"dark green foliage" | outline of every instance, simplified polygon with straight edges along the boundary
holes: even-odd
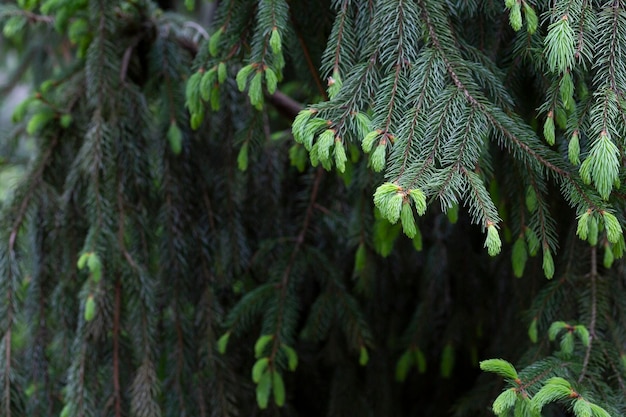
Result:
[[[3,130],[2,154],[11,165],[20,161],[15,141],[30,138],[37,146],[26,173],[2,207],[0,219],[0,416],[173,416],[300,415],[304,416],[483,415],[489,405],[497,415],[536,416],[562,406],[580,417],[620,416],[626,412],[623,253],[624,196],[621,190],[626,131],[626,5],[619,1],[255,0],[196,1],[104,0],[21,0],[0,2],[1,56],[15,60],[0,92],[12,91],[18,83],[31,83],[31,95],[13,110],[14,128]]]

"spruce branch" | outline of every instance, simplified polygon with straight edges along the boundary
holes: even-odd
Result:
[[[537,176],[533,175],[530,175],[530,185],[534,191],[537,201],[535,212],[538,219],[542,246],[544,248],[550,248],[551,250],[555,250],[556,237],[554,234],[554,222],[548,212],[546,203],[543,198],[545,192],[544,187],[540,187]],[[530,167],[526,165],[528,172],[532,172]]]
[[[413,176],[406,189],[413,189],[418,184],[423,175],[427,175],[430,174],[436,163],[436,156],[440,148],[445,126],[445,121],[450,117],[455,103],[456,91],[450,93],[448,91],[445,97],[446,101],[441,113],[441,117],[436,120],[436,127],[433,135],[434,139],[430,145],[430,151],[423,157],[423,161],[416,172],[410,176]]]
[[[121,283],[119,277],[115,281],[114,286],[115,288],[113,328],[112,332],[113,342],[113,392],[115,417],[122,417],[122,403],[120,380],[120,320],[122,304],[121,303]]]
[[[172,69],[169,62],[167,53],[162,53],[161,70],[161,74],[165,82],[164,84],[164,88],[166,92],[168,111],[171,124],[176,121],[176,107],[174,97],[174,91],[173,81],[171,78],[171,73]]]
[[[5,287],[6,308],[3,309],[4,315],[2,323],[4,354],[3,384],[2,403],[4,407],[4,415],[8,417],[13,416],[12,410],[13,397],[12,393],[14,389],[11,376],[14,372],[12,368],[13,364],[13,328],[16,318],[17,296],[15,292],[16,287],[15,282],[17,272],[16,268],[17,258],[15,247],[18,235],[30,207],[43,180],[43,172],[50,162],[58,141],[56,136],[48,145],[46,151],[41,157],[28,176],[27,188],[22,196],[9,232],[8,241],[4,262],[8,263],[6,270],[7,275],[2,279],[9,284]]]
[[[459,167],[460,170],[466,179],[466,183],[469,188],[468,191],[470,198],[469,199],[472,211],[480,213],[479,219],[483,219],[483,226],[487,228],[493,227],[500,222],[500,218],[497,213],[497,210],[489,197],[487,192],[481,180],[477,174],[468,170],[464,167]]]
[[[598,275],[597,262],[597,246],[592,246],[590,250],[590,269],[589,276],[591,291],[590,302],[591,310],[591,314],[589,326],[589,342],[586,348],[585,354],[582,365],[582,369],[578,380],[579,384],[585,377],[591,354],[593,342],[596,337],[597,304],[597,281],[599,277]]]
[[[445,63],[448,72],[451,78],[458,89],[462,91],[469,104],[478,108],[483,113],[484,113],[494,128],[495,128],[506,138],[526,155],[530,156],[536,161],[556,174],[556,177],[568,182],[572,188],[574,188],[587,205],[595,210],[599,208],[572,176],[569,172],[557,166],[542,154],[547,154],[548,150],[541,149],[539,144],[535,146],[542,150],[540,153],[511,131],[500,122],[501,118],[506,116],[494,108],[490,108],[477,99],[461,80],[445,50],[440,42],[436,29],[432,22],[428,11],[422,0],[421,1],[423,20],[425,21],[431,41],[435,47],[440,53]]]
[[[21,202],[11,228],[8,244],[9,252],[14,256],[16,240],[20,229],[23,223],[32,199],[35,198],[35,193],[43,180],[43,174],[45,169],[51,161],[53,153],[58,143],[58,137],[55,137],[48,145],[46,151],[42,156],[41,159],[35,167],[32,173],[28,175],[29,181],[29,186],[21,200]]]
[[[20,0],[18,5],[35,13],[49,5],[51,22],[31,22],[21,14],[6,30],[18,33],[3,44],[42,95],[30,97],[17,115],[36,115],[30,129],[41,151],[5,211],[1,269],[2,375],[1,413],[17,415],[94,415],[100,410],[113,416],[157,417],[178,412],[205,417],[258,414],[248,388],[249,366],[235,363],[248,348],[246,333],[262,329],[261,365],[268,371],[258,404],[267,404],[273,390],[275,405],[307,406],[336,415],[403,415],[423,403],[387,389],[398,341],[403,349],[395,373],[404,379],[412,367],[423,373],[426,360],[444,349],[444,362],[466,349],[479,356],[492,351],[515,355],[521,345],[517,309],[532,302],[530,343],[519,363],[529,364],[494,408],[504,413],[531,414],[530,400],[551,376],[581,383],[568,393],[576,414],[593,414],[586,399],[596,398],[613,415],[624,409],[623,290],[623,193],[615,189],[624,181],[622,147],[626,120],[623,53],[626,49],[623,0],[505,1],[520,32],[511,32],[501,1],[343,0],[316,2],[229,0],[213,4],[210,39],[186,16],[177,15],[173,0],[75,2]],[[468,220],[486,227],[488,252],[506,251],[510,230],[524,259],[563,244],[558,280],[545,282],[535,273],[542,261],[529,261],[523,281],[511,281],[511,269],[470,256],[480,245]],[[565,319],[595,326],[590,347],[572,348],[570,357],[550,354],[548,338],[539,336],[551,322]],[[605,265],[594,285],[590,282],[587,251],[573,233],[577,229],[572,210],[596,223],[584,224],[605,250]],[[546,27],[567,15],[567,57],[552,49],[555,66],[565,70],[552,75],[543,52]],[[278,112],[255,112],[234,87],[233,74],[252,63],[244,85],[256,78],[254,96]],[[275,129],[298,114],[301,106],[287,93],[294,90],[302,102],[325,100],[300,113],[288,157]],[[399,191],[390,193],[386,217],[401,222],[392,226],[372,209],[372,184],[382,181]],[[190,75],[204,87],[196,91],[195,131],[190,128],[181,85]],[[450,385],[444,378],[407,378],[407,392],[435,393]],[[306,171],[306,152],[316,145],[328,169],[334,163],[342,175],[331,178],[321,168]],[[477,414],[486,400],[482,383],[455,414]],[[106,274],[99,285],[91,269],[76,267],[78,253],[83,260],[98,256]],[[373,173],[357,145],[367,153],[375,151],[385,179]],[[243,142],[250,155],[245,173],[237,169],[237,146]],[[442,207],[419,219],[424,241],[413,216],[425,213],[427,196]],[[272,94],[281,77],[265,69],[284,63],[285,88]],[[282,371],[295,370],[295,383],[286,397]],[[546,146],[536,123],[551,111],[544,135],[554,147]],[[437,415],[442,402],[436,395],[423,412]],[[596,171],[577,166],[595,154]],[[468,389],[463,383],[449,391],[456,399]],[[469,209],[469,219],[455,215],[461,202]],[[613,154],[610,175],[604,175],[606,154]],[[97,304],[97,312],[86,317],[88,301]],[[216,338],[224,313],[226,333]],[[320,74],[334,78],[326,90]],[[603,147],[591,152],[602,135]],[[252,380],[261,381],[258,365]],[[284,62],[272,54],[283,50]]]
[[[303,245],[314,214],[321,181],[324,175],[324,171],[322,167],[317,167],[314,179],[310,194],[309,201],[305,213],[303,222],[300,231],[295,240],[295,244],[283,273],[278,287],[280,290],[279,296],[277,317],[270,356],[270,359],[273,364],[277,355],[282,341],[280,337],[283,323],[285,306],[288,294],[288,290],[291,273],[299,253]]]
[[[346,27],[348,24],[348,8],[350,4],[350,0],[342,0],[337,15],[333,29],[333,33],[332,38],[335,40],[333,44],[334,48],[331,53],[332,55],[332,60],[330,61],[332,70],[331,74],[339,74],[342,61],[342,49],[346,49],[345,54],[353,53],[351,46],[344,41],[344,35],[346,31]]]
[[[587,17],[590,13],[588,12],[593,12],[592,7],[589,3],[589,0],[583,0],[581,7],[581,15],[579,19],[578,31],[577,38],[576,47],[575,58],[579,59],[582,56],[586,55],[586,45],[584,39],[585,34],[584,29],[585,25],[587,22]]]
[[[622,372],[619,368],[619,365],[616,365],[613,360],[612,357],[608,352],[604,346],[602,346],[602,352],[607,362],[610,366],[613,372],[614,377],[617,379],[621,392],[622,390],[622,395],[626,395],[626,384],[622,376]]]
[[[429,86],[436,70],[435,64],[437,61],[437,55],[428,49],[420,57],[419,61],[423,61],[423,56],[426,55],[427,59],[426,67],[422,72],[419,77],[421,81],[418,89],[412,88],[413,91],[420,91],[411,110],[410,115],[410,121],[407,127],[400,127],[402,134],[398,135],[402,138],[406,137],[406,143],[403,143],[403,153],[401,159],[400,167],[397,174],[394,175],[394,182],[398,182],[405,172],[410,162],[411,150],[414,145],[414,141],[418,140],[417,137],[420,118],[422,118],[427,96],[429,93]],[[437,145],[436,144],[431,149],[433,150],[427,160],[432,162]]]
[[[186,407],[184,382],[185,354],[185,339],[183,329],[183,321],[180,302],[183,295],[181,285],[177,283],[173,288],[172,306],[173,312],[174,349],[173,390],[179,404],[181,410],[185,411]],[[180,197],[176,194],[175,183],[175,178],[170,163],[166,160],[164,163],[164,174],[165,202],[164,200],[167,231],[172,234],[167,241],[167,253],[180,255],[179,252],[184,245],[184,240],[181,222],[176,205]],[[172,256],[169,273],[178,274],[184,274],[185,267],[181,263],[183,258],[179,256]]]

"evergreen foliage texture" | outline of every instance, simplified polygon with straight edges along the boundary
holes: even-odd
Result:
[[[3,94],[26,82],[33,92],[13,110],[13,126],[2,131],[3,166],[18,164],[17,146],[28,139],[37,145],[25,174],[2,205],[0,216],[0,416],[133,417],[282,415],[289,416],[396,416],[457,415],[616,417],[626,414],[626,278],[624,264],[626,113],[626,2],[619,0],[275,0],[163,1],[137,0],[0,0],[0,56],[6,61]]]

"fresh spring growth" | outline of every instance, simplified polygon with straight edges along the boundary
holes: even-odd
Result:
[[[413,348],[414,361],[417,365],[418,373],[423,374],[426,372],[427,367],[427,363],[425,355],[420,348],[415,348],[414,350]]]
[[[182,133],[175,120],[172,120],[166,135],[170,146],[171,151],[176,155],[180,154],[182,150],[182,140],[183,138]]]
[[[333,145],[335,138],[335,131],[331,129],[327,129],[321,134],[320,134],[317,141],[313,146],[311,150],[311,158],[319,160],[320,162],[328,164],[330,156],[330,149]]]
[[[525,201],[526,207],[529,213],[533,213],[537,210],[538,204],[537,195],[534,187],[529,185],[526,189],[525,197]]]
[[[257,384],[260,382],[261,378],[268,368],[269,364],[269,357],[262,357],[256,361],[251,371],[252,381]]]
[[[527,31],[530,35],[534,34],[537,30],[539,22],[537,15],[533,8],[526,2],[523,2],[523,6],[524,14],[526,19]]]
[[[559,89],[561,98],[563,105],[566,109],[573,109],[573,105],[574,99],[573,100],[574,87],[570,71],[569,70],[564,72],[559,84]]]
[[[553,278],[555,270],[554,262],[549,248],[548,247],[544,247],[543,252],[543,263],[542,265],[546,278],[551,279]]]
[[[440,373],[443,378],[449,378],[451,375],[454,368],[455,362],[455,349],[453,344],[449,342],[444,347],[441,353]]]
[[[263,96],[262,83],[263,71],[256,71],[255,75],[253,76],[249,86],[248,94],[251,103],[257,110],[261,110],[263,107]]]
[[[362,141],[362,148],[364,152],[369,153],[371,150],[375,141],[377,140],[382,131],[378,130],[375,130],[370,132],[365,135]]]
[[[266,86],[269,94],[273,94],[276,92],[278,80],[275,71],[268,67],[265,70],[265,72]]]
[[[28,123],[26,128],[26,132],[30,135],[34,135],[46,126],[49,121],[53,119],[55,115],[50,109],[45,109],[33,115]]]
[[[494,373],[511,380],[515,380],[518,378],[518,374],[514,366],[509,362],[505,360],[501,359],[490,359],[479,362],[479,365],[481,370]]]
[[[604,246],[604,249],[603,264],[606,269],[611,268],[612,265],[615,259],[614,253],[612,248],[610,244],[606,243]]]
[[[87,298],[85,302],[84,313],[84,319],[88,322],[94,319],[96,310],[96,303],[92,294],[90,294]]]
[[[255,67],[253,64],[249,64],[240,69],[236,76],[236,81],[239,91],[243,92],[245,90],[247,83],[249,74],[250,75],[251,74]]]
[[[487,229],[487,236],[485,242],[484,247],[486,247],[490,256],[495,256],[500,253],[502,245],[500,237],[496,227],[493,223],[489,223]]]
[[[355,253],[354,264],[354,269],[358,274],[364,270],[367,260],[367,252],[365,244],[362,241],[358,246]]]
[[[404,233],[410,238],[414,238],[417,232],[416,224],[411,206],[407,201],[404,201],[402,205],[401,214],[401,222],[403,229]]]
[[[563,107],[559,106],[558,105],[555,109],[554,114],[554,119],[556,126],[560,127],[563,130],[567,128],[567,122],[568,118],[567,113]]]
[[[227,77],[227,68],[225,63],[224,62],[220,62],[217,67],[218,81],[218,83],[222,84],[226,81]]]
[[[69,26],[67,30],[67,35],[71,42],[75,45],[79,43],[81,39],[85,39],[89,30],[89,24],[86,19],[79,19],[74,20]]]
[[[260,409],[267,409],[269,402],[269,397],[271,392],[272,384],[272,372],[264,372],[260,378],[256,388],[256,397],[257,403]]]
[[[570,26],[568,15],[563,15],[559,20],[551,24],[548,29],[548,32],[544,40],[545,49],[544,49],[548,65],[551,71],[555,73],[563,73],[574,66],[576,39],[574,32]]]
[[[60,124],[63,128],[67,128],[66,129],[71,125],[73,118],[71,114],[63,114],[60,118]]]
[[[99,283],[101,279],[102,275],[102,264],[100,258],[97,253],[93,252],[84,252],[79,258],[77,262],[77,266],[79,270],[81,270],[86,267],[88,268],[90,273],[90,277],[94,283]]]
[[[11,116],[12,123],[16,123],[21,122],[24,118],[29,108],[30,104],[36,101],[34,97],[29,97],[22,101],[15,107]]]
[[[604,199],[608,199],[613,187],[617,183],[620,166],[619,157],[620,153],[619,150],[607,132],[604,129],[600,134],[599,138],[594,142],[589,155],[581,166],[580,173],[583,180],[592,178],[597,190]],[[585,167],[585,172],[583,172],[583,165],[588,162],[589,165]]]
[[[242,146],[238,154],[237,159],[238,169],[243,172],[247,171],[248,163],[248,146],[249,148],[248,142],[245,142]]]
[[[528,254],[525,241],[523,237],[519,237],[513,245],[511,257],[513,270],[515,277],[520,278],[523,276],[524,271],[526,263],[528,258]]]
[[[502,392],[496,399],[493,403],[492,408],[493,412],[498,416],[502,416],[506,415],[509,411],[515,404],[517,400],[517,394],[515,388],[509,388]]]
[[[589,402],[582,398],[578,398],[580,399],[575,400],[573,405],[572,410],[575,416],[592,416],[595,414],[594,413]]]
[[[209,101],[212,87],[216,80],[217,76],[217,69],[218,68],[214,67],[209,70],[204,72],[202,75],[199,86],[200,94],[201,98],[205,101]]]
[[[218,339],[217,344],[217,349],[220,354],[225,354],[226,352],[227,347],[231,332],[227,332],[224,334]]]
[[[341,173],[345,172],[345,166],[347,159],[346,152],[342,141],[338,137],[335,141],[334,150],[334,158],[337,169]]]
[[[578,237],[583,240],[587,240],[589,231],[589,227],[591,212],[591,210],[588,210],[578,217],[577,228],[577,232],[576,232]]]
[[[622,229],[620,224],[617,218],[612,214],[607,211],[603,211],[602,216],[604,220],[604,224],[608,241],[611,243],[617,243],[620,238],[622,234]]]
[[[538,320],[536,316],[531,322],[531,323],[528,330],[528,336],[532,343],[537,343],[538,337],[538,335],[537,324]]]
[[[574,332],[578,337],[583,345],[585,347],[589,346],[590,340],[590,334],[587,328],[583,325],[577,325],[575,326],[574,327]]]
[[[426,203],[426,197],[424,193],[419,189],[409,189],[409,195],[414,202],[418,215],[422,216],[425,214],[427,206]]]
[[[359,363],[361,366],[365,366],[368,364],[369,360],[369,354],[367,349],[365,346],[361,346],[360,350],[359,359]]]
[[[417,252],[421,252],[423,249],[423,242],[421,232],[418,226],[416,224],[416,234],[414,238],[412,240],[413,247]]]
[[[205,112],[201,111],[200,112],[191,114],[190,125],[190,126],[193,130],[197,130],[201,125],[204,119],[204,113]]]
[[[579,135],[579,131],[575,130],[572,134],[568,146],[568,158],[570,162],[574,165],[580,165],[580,152]]]
[[[199,92],[200,82],[204,73],[203,71],[197,71],[190,76],[187,82],[186,87],[186,105],[189,110],[190,114],[196,114],[202,112],[202,105]]]
[[[528,252],[531,257],[535,256],[537,254],[540,247],[540,242],[538,237],[535,231],[529,227],[524,228],[524,233],[526,240],[528,248]]]
[[[418,347],[414,347],[406,350],[405,351],[396,364],[395,379],[400,382],[405,380],[411,367],[415,366],[418,372],[422,374],[426,371],[426,360],[425,356],[422,351]]]
[[[581,163],[579,170],[579,173],[582,180],[588,186],[591,182],[591,173],[592,159],[588,157]]]
[[[275,27],[274,27],[271,32],[269,43],[271,49],[274,54],[280,54],[282,50],[282,43],[280,34],[277,28]]]
[[[573,333],[569,332],[565,332],[567,333],[563,334],[559,342],[560,348],[560,352],[565,358],[569,358],[574,350],[575,342]]]
[[[374,195],[374,202],[376,206],[380,209],[380,205],[384,199],[386,199],[392,194],[400,192],[402,189],[401,187],[395,184],[389,182],[385,182],[378,187]]]
[[[18,16],[13,16],[7,19],[4,24],[3,30],[3,34],[7,39],[11,39],[21,32],[26,25],[27,19],[23,16],[16,15]]]
[[[293,130],[294,134],[294,138],[297,142],[302,143],[306,150],[311,151],[313,146],[313,141],[315,134],[319,132],[323,128],[327,128],[330,124],[327,120],[320,118],[311,118],[307,123],[303,124],[302,128],[300,132],[294,128]]]
[[[375,150],[371,153],[370,160],[370,164],[372,168],[375,172],[381,172],[385,166],[386,158],[386,146],[384,142],[379,143]]]
[[[550,146],[554,145],[555,141],[555,134],[554,115],[551,110],[548,114],[544,124],[543,131],[546,141]]]
[[[61,412],[60,417],[68,417],[71,415],[72,411],[72,404],[70,403],[66,403]]]
[[[255,358],[259,358],[262,357],[266,349],[270,342],[274,339],[274,335],[272,334],[264,334],[259,337],[255,343],[254,350],[255,354]]]
[[[94,283],[99,283],[101,279],[102,275],[102,263],[97,253],[91,252],[89,257],[87,259],[87,266],[89,269],[91,278]]]
[[[598,241],[599,230],[597,217],[593,215],[591,215],[588,222],[588,236],[587,240],[590,245],[592,246],[596,246]]]
[[[611,245],[612,250],[615,257],[616,258],[618,259],[622,258],[626,249],[626,243],[624,237],[622,233],[616,243]]]
[[[396,381],[402,382],[405,381],[407,376],[410,369],[413,364],[414,356],[410,350],[406,350],[401,356],[396,365],[395,376]]]
[[[275,371],[272,374],[272,388],[274,399],[275,404],[279,407],[284,406],[286,397],[285,392],[284,382],[282,376],[279,372]]]
[[[91,254],[91,252],[82,253],[77,262],[77,267],[80,271],[81,270],[87,265],[87,260]]]
[[[288,368],[291,372],[295,371],[298,365],[298,356],[295,350],[291,347],[285,344],[281,344],[281,349],[285,354],[287,357],[288,364]]]
[[[519,3],[515,1],[509,11],[509,19],[511,27],[516,31],[520,30],[522,26],[522,21],[521,8]]]
[[[297,116],[296,116],[292,125],[292,133],[295,141],[299,143],[303,143],[304,141],[305,128],[307,123],[310,119],[315,113],[315,111],[311,109],[304,109],[299,112]]]
[[[563,330],[569,327],[568,323],[567,323],[563,321],[554,321],[550,326],[548,330],[548,337],[550,341],[555,341],[559,333]]]
[[[357,127],[359,133],[358,137],[364,138],[370,133],[371,127],[371,121],[369,117],[365,113],[361,112],[354,112],[353,114],[355,123]],[[370,148],[371,150],[371,145]]]
[[[224,27],[220,27],[217,31],[213,33],[209,39],[208,45],[210,54],[215,57],[218,53],[218,49],[220,38],[224,31]]]
[[[561,400],[564,400],[571,397],[573,391],[572,391],[570,383],[561,377],[552,377],[546,381],[545,385],[538,391],[532,399],[533,407],[538,413],[546,404]]]
[[[386,218],[391,224],[396,223],[400,215],[403,198],[400,187],[394,184],[387,182],[379,186],[374,194],[374,203],[384,218]]]
[[[398,220],[400,216],[401,212],[401,208],[403,204],[403,197],[401,193],[396,193],[391,195],[387,201],[386,210],[383,214],[387,219],[390,223],[395,224]]]

